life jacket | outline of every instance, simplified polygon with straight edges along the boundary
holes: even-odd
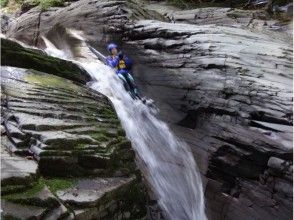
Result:
[[[118,65],[118,69],[125,69],[126,68],[126,64],[124,60],[122,60],[124,59],[120,60]]]
[[[119,63],[115,68],[118,70],[125,69],[126,68],[126,64],[124,60],[125,59],[121,59],[120,61],[119,59]],[[113,57],[114,59],[114,56]]]

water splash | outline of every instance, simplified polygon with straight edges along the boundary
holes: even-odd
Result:
[[[165,123],[156,118],[154,111],[140,101],[132,99],[129,94],[125,91],[121,82],[115,74],[113,70],[97,60],[90,62],[77,62],[92,76],[93,80],[89,85],[92,89],[100,92],[108,97],[112,102],[129,139],[130,139],[140,161],[140,167],[158,199],[159,204],[168,219],[179,220],[206,220],[202,184],[198,169],[191,152],[185,143],[177,139]],[[56,48],[53,48],[55,55],[60,55],[61,53],[56,54]],[[53,51],[47,48],[47,52]],[[50,47],[52,45],[46,44]]]

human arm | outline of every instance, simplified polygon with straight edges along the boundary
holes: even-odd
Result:
[[[119,62],[119,57],[117,56],[113,58],[110,56],[108,57],[107,57],[106,61],[107,65],[108,65],[114,68],[118,66]]]
[[[125,55],[124,54],[124,58],[125,64],[127,69],[131,70],[133,63],[133,62],[130,58]]]

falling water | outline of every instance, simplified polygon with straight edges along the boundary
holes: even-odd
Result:
[[[108,97],[112,102],[124,128],[128,137],[131,141],[132,145],[141,161],[140,165],[145,177],[148,181],[156,195],[160,206],[169,220],[206,220],[204,208],[204,203],[202,183],[197,166],[191,153],[188,146],[183,142],[177,139],[165,123],[161,121],[157,118],[153,108],[148,107],[138,100],[133,100],[130,96],[124,89],[122,84],[112,69],[98,61],[78,62],[92,76],[93,81],[88,85],[93,89],[102,93]],[[53,46],[47,42],[47,52],[55,52],[51,55],[59,56],[62,54],[54,48],[48,48]]]

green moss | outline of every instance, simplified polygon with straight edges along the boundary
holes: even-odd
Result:
[[[125,136],[126,134],[124,130],[125,129],[119,128],[117,131],[117,135],[120,136]]]
[[[28,74],[25,76],[25,80],[42,86],[47,86],[56,88],[65,88],[69,89],[73,92],[77,92],[81,90],[80,87],[69,81],[68,81],[56,76],[42,73],[43,72],[39,72],[32,70],[27,71]]]
[[[137,179],[134,180],[128,184],[126,184],[119,188],[115,190],[113,190],[106,194],[100,199],[98,205],[97,203],[97,207],[105,205],[110,203],[113,201],[118,201],[120,205],[119,209],[123,212],[130,212],[131,215],[129,219],[141,219],[146,216],[147,211],[146,208],[146,200],[147,196],[143,186],[139,183]],[[113,213],[109,212],[108,219],[113,219],[111,215],[115,213]]]
[[[9,200],[11,200],[20,199],[33,197],[45,187],[45,184],[42,178],[38,178],[40,179],[30,188],[21,192],[13,193],[8,195],[4,195],[3,198]]]
[[[112,127],[116,127],[120,125],[120,121],[118,119],[112,118],[107,120],[108,123],[112,124]]]
[[[8,178],[2,181],[1,182],[1,186],[4,187],[2,186],[13,185],[28,185],[34,182],[35,182],[35,178],[36,176],[34,175],[30,175],[32,176],[28,176],[24,178],[22,177],[14,177]]]
[[[48,150],[41,152],[39,156],[42,156],[40,157],[45,156],[70,156],[72,155],[70,151],[53,150],[52,150]]]
[[[83,150],[81,149],[85,149],[85,147],[89,145],[86,144],[79,144],[75,146],[74,145],[74,149],[78,149],[77,150],[79,149]]]
[[[1,0],[0,3],[2,8],[7,6],[8,2],[8,0]]]
[[[6,220],[21,220],[21,219],[11,215],[4,215],[2,216],[1,214],[1,219]]]
[[[58,201],[54,198],[50,197],[46,199],[45,200],[37,197],[32,197],[28,198],[15,198],[9,199],[9,201],[15,203],[25,205],[41,207],[48,209],[58,207],[60,205]]]
[[[50,192],[56,193],[56,191],[66,189],[71,187],[74,186],[77,180],[72,178],[49,178],[51,179],[46,179],[44,180],[46,184],[49,188],[52,191]]]
[[[105,136],[110,138],[114,138],[117,137],[117,133],[112,133],[107,130],[108,129],[103,128],[102,129],[98,129],[99,133],[103,134]]]
[[[47,55],[38,50],[26,48],[23,47],[19,44],[13,41],[6,39],[1,38],[1,65],[6,66],[10,66],[36,70],[62,77],[73,81],[85,83],[91,79],[87,72],[81,69],[80,67],[73,63],[68,61],[53,57]],[[17,59],[14,58],[17,57]]]
[[[88,135],[90,136],[94,139],[98,141],[104,142],[109,140],[108,139],[104,134],[98,133],[93,133]]]
[[[125,139],[124,139],[119,143],[117,144],[117,148],[123,149],[128,148],[130,149],[131,147],[131,142],[129,140]]]
[[[238,71],[240,75],[246,75],[249,71],[249,69],[245,68],[237,68],[237,72]]]
[[[167,19],[161,14],[153,10],[148,10],[144,9],[144,4],[141,3],[135,0],[128,0],[127,2],[126,0],[127,8],[128,8],[133,12],[130,18],[132,20],[149,19],[154,20],[167,21]]]
[[[117,119],[117,116],[114,110],[111,108],[107,106],[104,106],[102,107],[98,110],[100,115],[101,114],[104,116],[102,117],[109,118]]]
[[[64,1],[62,0],[34,0],[38,2],[40,7],[45,10],[51,7],[60,7],[64,6]]]
[[[253,15],[254,14],[250,11],[248,11],[235,9],[234,10],[227,13],[227,16],[230,18],[236,19],[239,18],[243,18],[252,17]]]
[[[147,214],[146,205],[146,199],[147,195],[145,191],[144,192],[144,187],[138,181],[134,181],[129,187],[125,189],[126,190],[121,193],[125,194],[123,197],[122,204],[123,204],[121,208],[123,211],[129,211],[131,214],[130,219],[138,219],[143,217]]]
[[[33,186],[31,185],[9,185],[7,186],[2,186],[1,189],[1,193],[2,197],[4,195],[15,193],[22,192],[31,187]]]

